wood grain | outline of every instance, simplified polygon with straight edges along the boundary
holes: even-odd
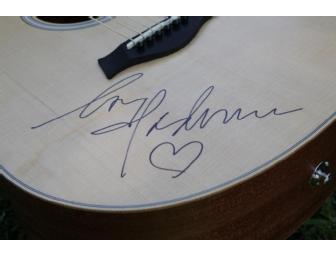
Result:
[[[51,238],[182,239],[234,239],[251,238],[256,239],[285,238],[305,219],[316,210],[333,188],[335,181],[316,190],[307,185],[313,169],[321,160],[329,160],[335,167],[336,49],[336,17],[216,17],[207,22],[189,45],[175,54],[127,69],[108,81],[97,64],[97,59],[107,55],[125,40],[102,25],[77,30],[55,31],[40,29],[29,25],[17,17],[0,17],[0,166],[1,186],[10,197],[23,220],[36,237]],[[123,25],[135,24],[128,16],[106,21],[108,26],[123,33],[129,33]],[[122,128],[99,135],[102,128],[118,126]],[[137,17],[139,23],[151,23],[146,17]],[[178,120],[187,120],[188,125],[176,126]],[[198,120],[207,113],[209,118],[201,124]],[[154,111],[147,115],[143,104]],[[195,106],[201,101],[205,102],[194,112]],[[177,172],[182,173],[178,178],[174,178]]]
[[[336,124],[335,122],[315,139],[286,159],[278,163],[270,169],[243,183],[237,185],[227,190],[205,198],[178,206],[162,209],[131,213],[107,213],[77,210],[59,206],[42,200],[28,194],[1,178],[1,187],[5,188],[22,220],[30,231],[32,238],[61,239],[283,239],[289,236],[307,219],[318,209],[335,188],[336,177],[329,184],[314,188],[310,186],[309,181],[313,167],[323,160],[329,160],[333,169],[332,173],[335,177],[336,133]]]
[[[264,171],[298,149],[315,136],[335,118],[336,36],[334,32],[336,18],[301,17],[215,17],[205,24],[192,43],[176,54],[127,69],[112,80],[107,80],[99,68],[97,59],[111,52],[123,39],[100,26],[70,31],[49,31],[30,26],[17,17],[2,17],[0,24],[0,80],[1,84],[0,105],[1,127],[0,132],[2,173],[12,182],[31,193],[63,205],[111,211],[147,209],[173,205],[218,192]],[[127,77],[133,77],[138,73],[144,74],[138,80],[113,94],[126,102],[143,99],[149,102],[157,93],[166,91],[166,97],[158,109],[142,120],[137,130],[125,161],[126,153],[131,135],[135,129],[136,123],[103,135],[91,135],[95,131],[110,124],[128,122],[136,112],[139,104],[123,105],[120,100],[110,112],[106,103],[96,112],[86,118],[79,118],[79,111],[35,130],[31,128],[90,102],[103,91]],[[174,136],[177,125],[146,135],[149,130],[165,113],[170,112],[161,125],[167,125],[187,116],[198,99],[213,87],[211,94],[193,117],[192,123],[208,109],[211,114],[220,111],[202,129],[199,122],[190,132],[183,128]],[[203,152],[187,171],[178,178],[172,178],[175,174],[161,169],[181,170],[195,158],[200,148],[195,143],[177,155],[172,155],[172,149],[166,142],[174,144],[176,150],[191,142],[203,143]],[[298,109],[303,110],[284,115],[275,116],[271,114],[264,118],[249,117],[241,120],[236,116],[222,124],[225,114],[232,116],[240,108],[243,115],[258,111],[260,117],[276,108],[278,113]],[[127,24],[131,22],[126,16],[118,20],[112,19],[107,24],[118,30],[121,22]],[[92,104],[86,113],[97,108],[103,101]],[[153,147],[166,143],[152,157]],[[138,20],[145,22],[145,17]]]

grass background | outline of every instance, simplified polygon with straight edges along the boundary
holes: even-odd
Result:
[[[323,207],[311,218],[302,225],[289,239],[304,239],[308,240],[317,239],[329,239],[336,240],[336,191],[325,203]],[[9,201],[3,198],[0,192],[0,240],[9,239],[27,239],[24,229],[20,225],[20,223],[16,217],[14,212],[11,207]]]

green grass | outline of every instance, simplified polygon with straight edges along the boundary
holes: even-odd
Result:
[[[10,205],[10,202],[2,197],[0,192],[0,240],[5,240],[22,239],[26,239],[26,235],[19,222],[15,216],[15,214]]]
[[[306,239],[310,240],[315,239],[329,239],[336,240],[336,193],[334,193],[325,203],[323,207],[310,219],[303,224],[289,239]],[[10,205],[10,202],[2,197],[0,192],[0,239],[26,239],[27,235],[26,236],[24,229],[20,225],[19,221],[15,216],[15,214]]]
[[[336,240],[336,191],[325,203],[319,210],[316,214],[303,224],[289,239],[302,239],[311,240],[315,239],[324,240]]]

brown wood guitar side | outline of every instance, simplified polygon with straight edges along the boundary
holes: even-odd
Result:
[[[28,194],[1,178],[1,187],[11,200],[16,211],[30,232],[32,238],[57,239],[283,239],[289,236],[308,218],[319,208],[335,187],[335,178],[329,184],[313,187],[309,183],[313,168],[322,160],[329,160],[332,166],[336,165],[335,157],[336,153],[336,123],[333,122],[313,140],[288,157],[262,173],[219,193],[198,200],[185,203],[181,205],[152,210],[122,213],[97,212],[73,209],[47,202]]]

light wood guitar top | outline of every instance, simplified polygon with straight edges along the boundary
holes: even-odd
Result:
[[[256,175],[282,160],[313,138],[336,118],[336,18],[322,17],[214,17],[207,22],[188,46],[169,56],[131,67],[108,81],[97,64],[97,59],[107,55],[125,40],[102,25],[67,31],[55,31],[36,28],[26,23],[19,17],[0,17],[0,172],[9,180],[36,196],[64,205],[97,210],[125,211],[155,208],[174,205],[213,194]],[[105,22],[112,29],[129,33],[121,24],[136,25],[127,16]],[[140,24],[150,24],[150,20],[143,17],[133,17],[133,21],[138,19]]]

